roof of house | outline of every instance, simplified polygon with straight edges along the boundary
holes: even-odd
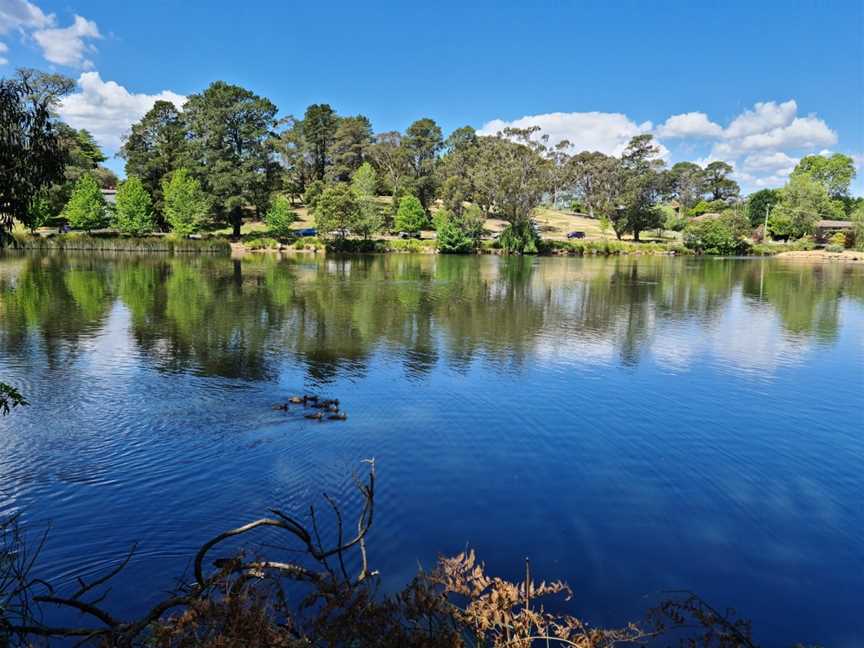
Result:
[[[817,228],[827,229],[831,229],[835,228],[839,229],[852,228],[852,222],[845,220],[821,220],[816,223]]]

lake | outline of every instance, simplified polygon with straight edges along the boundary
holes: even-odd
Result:
[[[691,589],[719,608],[731,606],[750,619],[762,646],[788,646],[797,641],[844,648],[864,644],[864,345],[864,266],[797,263],[783,260],[666,258],[529,258],[414,256],[251,258],[246,259],[109,256],[0,256],[0,379],[18,386],[32,404],[0,419],[0,514],[19,511],[32,529],[52,528],[38,571],[62,587],[120,561],[134,541],[140,548],[111,593],[118,614],[132,614],[173,586],[200,545],[215,534],[266,514],[273,505],[301,514],[325,492],[353,507],[352,473],[374,456],[379,479],[369,558],[388,590],[405,585],[420,564],[473,546],[493,574],[518,578],[527,555],[537,578],[564,578],[575,588],[570,611],[601,626],[637,619],[668,590]],[[303,391],[340,398],[349,420],[320,423],[270,406]]]

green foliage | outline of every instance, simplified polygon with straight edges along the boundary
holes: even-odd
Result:
[[[833,253],[842,253],[845,249],[845,245],[833,243],[826,244],[825,251]]]
[[[360,196],[358,200],[359,206],[359,213],[352,227],[353,232],[359,235],[365,240],[374,234],[383,230],[385,226],[385,216],[381,207],[372,196]]]
[[[351,117],[345,117],[338,119],[338,125],[333,135],[333,139],[328,152],[331,167],[327,170],[327,176],[335,181],[342,182],[350,181],[353,175],[364,163],[367,151],[372,142],[372,126],[368,118],[362,115]]]
[[[463,254],[470,253],[475,248],[475,240],[470,237],[463,228],[462,219],[445,210],[438,210],[433,217],[436,233],[437,246],[440,252],[447,254]]]
[[[728,176],[734,171],[732,166],[725,162],[721,161],[713,161],[707,165],[703,173],[704,179],[704,190],[711,195],[713,200],[724,200],[738,196],[740,192],[738,184]]]
[[[191,176],[187,169],[180,168],[163,181],[163,207],[165,218],[175,235],[182,237],[187,237],[197,231],[208,217],[210,206],[207,198],[201,189],[199,182]]]
[[[420,232],[427,224],[427,217],[420,200],[416,196],[410,195],[405,195],[400,199],[398,209],[395,218],[394,226],[397,231],[408,232]]]
[[[779,203],[782,195],[780,190],[774,189],[763,189],[750,195],[747,200],[747,214],[753,228],[764,224],[766,215],[775,205]]]
[[[239,237],[245,208],[254,207],[258,214],[263,214],[269,203],[269,197],[278,178],[277,165],[272,154],[271,132],[275,125],[276,106],[268,100],[240,87],[218,81],[211,84],[203,93],[189,97],[184,107],[183,115],[187,128],[189,168],[210,197],[215,214],[232,224],[234,237]]]
[[[140,178],[146,190],[150,193],[156,218],[160,225],[164,224],[165,217],[164,206],[164,178],[181,166],[186,150],[186,132],[180,111],[170,101],[158,100],[139,122],[132,125],[130,132],[120,151],[120,155],[126,160],[125,169],[127,176],[136,176]]]
[[[689,223],[683,232],[683,242],[686,247],[699,253],[725,255],[745,253],[748,249],[749,245],[745,238],[749,230],[749,221],[742,215],[730,211],[717,218],[713,218]]]
[[[864,203],[860,203],[852,213],[851,218],[853,225],[854,248],[860,251],[864,251]]]
[[[408,164],[408,171],[413,181],[413,192],[419,199],[425,211],[431,203],[435,193],[435,179],[434,174],[438,153],[443,146],[443,136],[440,128],[435,121],[429,118],[424,118],[416,121],[410,125],[401,141],[400,145],[404,152],[404,157]]]
[[[93,235],[74,232],[65,235],[42,236],[15,235],[17,245],[26,250],[53,251],[131,252],[142,253],[196,253],[226,255],[230,254],[232,248],[227,240],[214,238],[197,240],[191,239],[182,239],[172,236],[127,237],[114,234],[105,234]]]
[[[302,148],[305,155],[310,161],[310,172],[313,180],[323,181],[325,177],[328,155],[339,124],[339,120],[334,110],[327,104],[315,104],[308,107],[301,124],[302,142]]]
[[[89,231],[101,227],[105,220],[105,201],[98,184],[92,175],[86,174],[79,179],[74,188],[69,201],[64,209],[62,214],[72,228],[85,230]]]
[[[4,245],[16,220],[32,228],[33,203],[48,186],[62,179],[66,162],[63,152],[53,111],[60,97],[71,89],[72,82],[62,77],[19,71],[17,79],[0,79],[0,248]]]
[[[511,223],[503,230],[499,239],[501,247],[504,251],[510,254],[536,254],[538,251],[538,246],[539,238],[530,222],[523,222],[519,223]]]
[[[34,199],[30,209],[30,217],[28,225],[31,232],[40,227],[47,226],[56,214],[47,191],[42,191]]]
[[[364,162],[354,173],[351,180],[352,188],[357,196],[362,197],[374,197],[376,194],[378,182],[377,174],[373,166],[368,162]]]
[[[116,207],[114,217],[114,225],[120,232],[134,236],[139,236],[153,231],[154,224],[151,199],[140,179],[136,176],[131,176],[119,186],[116,195]]]
[[[0,415],[8,415],[13,408],[20,406],[25,406],[29,404],[20,392],[15,388],[5,383],[0,382]]]
[[[808,174],[797,174],[792,176],[786,186],[782,189],[780,202],[772,209],[768,225],[771,235],[777,238],[789,238],[796,239],[813,233],[816,223],[821,219],[828,219],[840,217],[825,188]]]
[[[841,198],[848,195],[849,189],[852,181],[856,175],[854,160],[848,156],[840,153],[836,153],[830,156],[818,155],[809,155],[802,158],[792,172],[792,176],[808,175],[822,186],[832,199]]]
[[[270,208],[265,216],[265,221],[270,232],[274,235],[280,237],[286,237],[291,235],[292,231],[291,226],[297,219],[297,215],[291,208],[291,204],[288,198],[278,194],[271,203]]]
[[[279,247],[279,243],[276,239],[268,237],[258,237],[245,241],[244,245],[247,249],[252,250],[276,249]]]
[[[722,200],[712,200],[710,201],[702,200],[688,210],[687,215],[691,217],[700,216],[707,213],[719,213],[725,211],[728,207],[727,203]]]
[[[318,200],[326,188],[325,182],[319,180],[315,180],[308,185],[303,195],[303,201],[308,210],[314,211]]]
[[[318,235],[326,240],[333,240],[340,242],[356,224],[360,216],[360,205],[354,193],[348,185],[341,183],[326,188],[316,202],[314,213],[316,227],[318,231]]]

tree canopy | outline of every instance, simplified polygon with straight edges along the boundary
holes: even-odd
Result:
[[[847,196],[852,181],[856,175],[855,163],[851,157],[840,153],[835,153],[829,156],[819,155],[809,155],[802,158],[792,172],[792,176],[808,175],[824,187],[830,198],[837,199]]]

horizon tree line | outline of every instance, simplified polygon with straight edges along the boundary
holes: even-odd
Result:
[[[181,109],[166,101],[158,101],[130,130],[118,155],[125,160],[126,189],[119,192],[114,225],[130,234],[172,230],[187,236],[206,224],[227,224],[238,238],[245,218],[261,219],[271,213],[283,233],[290,229],[290,209],[302,200],[320,222],[322,234],[359,232],[364,238],[393,227],[434,228],[454,241],[454,249],[470,248],[477,240],[479,218],[498,218],[508,223],[501,242],[509,252],[533,251],[539,238],[531,218],[538,205],[565,206],[602,221],[620,238],[659,228],[684,229],[687,217],[736,208],[755,228],[773,210],[767,229],[774,237],[795,238],[809,234],[819,218],[847,216],[860,209],[862,200],[850,197],[849,186],[856,173],[852,159],[842,154],[805,156],[799,163],[785,188],[756,191],[744,203],[730,164],[716,159],[703,167],[687,160],[667,167],[651,134],[636,135],[618,157],[595,151],[573,152],[569,141],[552,144],[539,128],[508,128],[494,135],[479,135],[470,125],[457,129],[445,139],[441,127],[429,117],[418,119],[405,130],[376,133],[365,115],[341,116],[328,104],[311,104],[300,118],[290,115],[280,118],[273,102],[239,86],[217,81],[198,94],[191,95]],[[45,160],[43,172],[7,180],[6,188],[21,183],[18,196],[1,198],[2,232],[9,233],[14,219],[33,229],[63,215],[73,227],[89,230],[107,222],[100,190],[118,181],[103,165],[105,157],[87,130],[74,130],[59,119],[54,109],[75,83],[58,75],[21,70],[16,77],[3,81],[3,122],[11,124],[2,153],[11,160],[3,168],[21,168],[23,159],[36,159],[38,145]],[[376,196],[390,196],[391,209],[382,208]],[[675,218],[659,207],[672,202]]]

